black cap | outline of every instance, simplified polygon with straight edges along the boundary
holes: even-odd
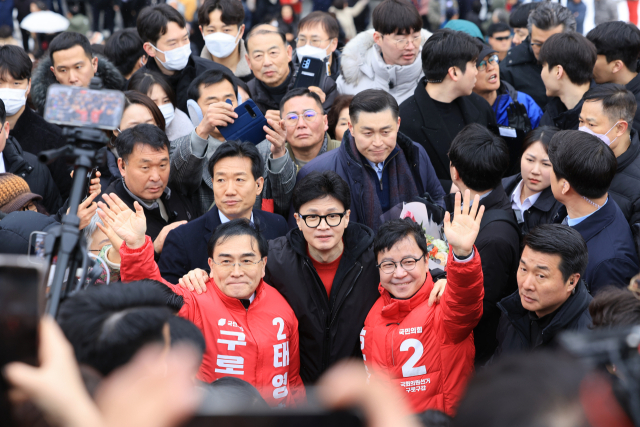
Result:
[[[490,45],[483,44],[482,50],[481,51],[478,57],[477,62],[478,63],[483,60],[486,56],[491,54],[493,53],[497,53],[497,51],[489,46]]]

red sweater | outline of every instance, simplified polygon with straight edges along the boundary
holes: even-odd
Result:
[[[335,260],[329,263],[323,263],[315,260],[307,250],[307,251],[315,269],[319,276],[326,290],[328,298],[330,297],[333,281],[341,260],[342,254]]]
[[[121,281],[126,282],[144,279],[153,279],[163,282],[184,299],[184,304],[178,315],[193,322],[204,334],[206,349],[197,378],[208,383],[225,376],[235,376],[255,386],[269,405],[275,407],[294,407],[306,401],[305,391],[300,375],[298,321],[288,303],[275,289],[261,281],[257,288],[254,300],[246,310],[238,299],[225,296],[210,277],[207,286],[207,293],[198,294],[169,283],[162,278],[154,258],[153,244],[147,235],[145,245],[138,249],[132,250],[123,244],[120,250],[121,260]]]

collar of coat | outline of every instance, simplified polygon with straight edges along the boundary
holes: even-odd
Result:
[[[543,330],[543,334],[546,342],[550,341],[558,332],[564,329],[578,319],[587,309],[592,299],[588,292],[582,279],[581,278],[576,288],[576,293],[568,298],[556,313],[551,321]],[[510,323],[522,334],[528,339],[530,335],[529,330],[529,311],[525,309],[522,305],[519,291],[517,291],[502,300],[497,304],[500,309],[507,317]]]
[[[531,49],[530,43],[531,43],[530,39],[526,38],[520,45],[516,46],[509,50],[503,62],[505,62],[509,66],[513,66],[523,64],[537,64],[537,60]]]
[[[373,48],[376,44],[373,38],[374,30],[372,29],[361,33],[347,43],[343,50],[341,57],[341,74],[347,84],[357,86],[361,79],[364,75],[372,80],[377,73],[389,73],[384,70],[386,67],[380,64],[386,65],[380,56],[379,49]],[[392,66],[400,69],[414,67],[419,68],[418,72],[414,77],[413,73],[406,73],[407,82],[412,75],[414,80],[418,78],[422,71],[422,62],[419,54],[413,64],[406,66]],[[428,31],[422,28],[421,33],[423,45],[432,34]],[[402,84],[402,81],[396,81],[396,86]]]
[[[380,283],[378,288],[384,303],[381,314],[383,317],[387,318],[400,320],[405,318],[412,310],[426,302],[433,288],[433,281],[430,273],[427,274],[425,281],[419,290],[411,298],[405,299],[395,299]]]
[[[547,212],[551,210],[557,203],[554,197],[550,186],[543,190],[533,206],[537,209],[541,211]],[[505,193],[510,200],[511,195],[515,189],[516,185],[520,183],[522,179],[522,175],[519,173],[509,177],[503,178],[502,183]]]

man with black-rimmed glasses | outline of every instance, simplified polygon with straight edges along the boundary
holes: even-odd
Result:
[[[300,344],[301,378],[306,385],[314,383],[326,369],[339,360],[354,357],[361,360],[360,332],[369,311],[379,296],[378,286],[379,276],[373,249],[374,232],[367,226],[350,221],[351,194],[347,183],[337,173],[330,171],[315,171],[297,183],[293,195],[293,205],[297,227],[284,236],[269,242],[268,262],[264,280],[279,291],[291,306],[299,322]],[[181,280],[185,286],[201,290],[208,278],[201,272],[193,272]],[[434,291],[431,299],[435,300],[439,288]]]

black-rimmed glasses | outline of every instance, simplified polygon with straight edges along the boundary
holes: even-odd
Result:
[[[317,214],[304,215],[298,214],[309,228],[317,228],[320,224],[323,219],[324,219],[327,225],[331,227],[335,227],[339,225],[342,219],[346,213],[346,211],[341,213],[332,213],[325,215],[315,215]]]
[[[425,257],[426,254],[424,254],[419,258],[407,257],[402,259],[400,262],[388,261],[384,261],[376,265],[380,270],[386,274],[390,274],[394,273],[399,263],[405,271],[410,271],[414,269],[418,261]]]

